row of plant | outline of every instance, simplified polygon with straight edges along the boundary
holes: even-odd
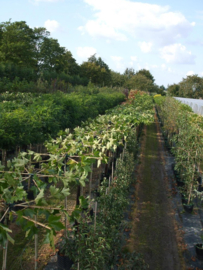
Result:
[[[203,148],[203,118],[196,114],[194,114],[189,106],[182,104],[174,99],[169,97],[166,98],[157,96],[155,98],[156,106],[162,127],[163,133],[167,146],[175,157],[174,171],[182,196],[183,200],[184,208],[187,209],[187,205],[193,205],[194,198],[198,195],[202,198],[201,189],[201,183],[202,185],[200,174],[202,170],[201,167]]]
[[[52,94],[43,94],[37,97],[36,95],[20,93],[14,97],[13,94],[8,93],[1,95],[0,112],[0,149],[5,150],[14,150],[17,146],[20,147],[32,144],[42,143],[51,136],[51,137],[55,137],[60,130],[63,130],[68,127],[72,129],[76,126],[80,125],[82,121],[85,121],[89,118],[94,118],[99,114],[104,114],[106,110],[111,108],[117,105],[123,101],[125,96],[123,94],[114,92],[107,94],[108,93],[86,94],[75,93],[69,94],[65,94],[61,92],[59,92]]]
[[[99,196],[96,200],[98,204],[99,209],[98,213],[94,212],[94,217],[78,215],[77,224],[62,241],[59,245],[58,260],[61,267],[65,266],[65,269],[92,269],[141,269],[148,269],[141,255],[137,253],[131,253],[124,247],[126,239],[123,234],[124,230],[129,229],[129,224],[124,219],[124,212],[129,202],[128,194],[131,183],[135,182],[133,175],[135,162],[131,147],[130,152],[126,148],[123,158],[118,159],[114,178],[109,185],[109,180],[105,179],[104,180],[99,190]],[[130,142],[136,145],[135,134],[133,129],[133,140]],[[66,262],[63,265],[62,260]]]
[[[53,248],[54,244],[54,234],[62,229],[67,229],[67,219],[71,222],[75,222],[80,216],[81,211],[87,208],[87,201],[82,197],[80,197],[80,206],[77,205],[72,214],[68,214],[67,203],[67,197],[70,193],[71,186],[84,187],[87,182],[91,181],[89,178],[93,163],[97,162],[98,168],[102,162],[108,162],[109,151],[114,156],[119,145],[123,145],[125,140],[128,146],[128,136],[132,131],[132,127],[136,127],[141,123],[147,124],[153,121],[153,104],[151,96],[137,94],[131,105],[124,106],[120,106],[104,115],[100,116],[93,120],[89,121],[82,127],[75,128],[73,134],[68,130],[64,131],[58,138],[49,140],[45,145],[48,151],[47,160],[43,162],[43,154],[35,153],[32,151],[21,153],[7,164],[7,170],[1,165],[0,182],[0,200],[1,204],[0,233],[0,244],[7,249],[8,240],[13,242],[10,235],[9,225],[5,224],[6,220],[12,220],[13,217],[17,217],[16,221],[26,233],[26,236],[31,238],[38,233],[40,226],[46,230],[46,242],[50,243]],[[141,105],[146,99],[148,106],[146,111]],[[117,193],[112,193],[110,200],[113,204]],[[30,192],[32,192],[33,196],[32,200],[27,199]],[[55,205],[55,199],[65,204]],[[43,222],[39,222],[38,218],[46,217]],[[34,162],[39,162],[39,167],[37,170]],[[61,221],[65,215],[65,226]],[[6,250],[4,253],[4,265],[6,260]],[[89,201],[92,198],[91,189],[89,195]],[[116,198],[115,204],[119,202],[119,197]],[[45,177],[49,181],[44,181]],[[99,242],[102,239],[98,238]]]

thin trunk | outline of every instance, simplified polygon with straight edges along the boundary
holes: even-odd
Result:
[[[2,162],[3,166],[7,167],[7,151],[4,149],[2,149]]]

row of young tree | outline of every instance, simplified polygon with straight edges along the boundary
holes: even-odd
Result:
[[[80,65],[76,61],[70,51],[60,45],[57,39],[50,37],[50,33],[43,27],[37,27],[33,29],[24,21],[11,22],[11,21],[0,23],[0,92],[11,90],[16,91],[22,89],[36,90],[36,85],[39,89],[49,88],[51,84],[55,88],[62,88],[59,90],[67,90],[68,86],[75,85],[87,85],[89,81],[98,86],[122,87],[130,89],[135,88],[139,90],[147,90],[151,92],[156,92],[161,93],[165,88],[159,87],[154,83],[154,78],[148,70],[143,69],[137,72],[131,68],[127,68],[123,74],[118,73],[111,70],[101,57],[97,57],[93,55]]]
[[[168,94],[171,96],[179,97],[192,98],[197,98],[195,99],[203,98],[203,77],[201,77],[197,75],[190,75],[185,78],[178,84],[169,85],[167,91],[168,89]]]

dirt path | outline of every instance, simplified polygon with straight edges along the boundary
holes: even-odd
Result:
[[[157,121],[144,129],[144,134],[141,145],[141,163],[138,167],[138,178],[136,192],[137,200],[134,207],[133,217],[133,226],[130,241],[130,248],[143,254],[145,260],[148,264],[150,270],[179,270],[185,269],[184,262],[181,252],[178,248],[176,229],[177,226],[174,217],[174,212],[171,205],[170,191],[168,186],[167,175],[165,169],[165,162],[163,153],[164,149],[160,136],[159,127]]]

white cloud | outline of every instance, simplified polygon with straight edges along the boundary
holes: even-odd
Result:
[[[156,68],[158,68],[158,65],[154,64],[150,66],[155,69]]]
[[[117,71],[122,71],[122,73],[125,68],[124,64],[123,63],[123,57],[117,56],[111,56],[111,58],[113,61],[115,65]]]
[[[165,6],[136,2],[129,0],[83,0],[94,9],[94,19],[88,20],[84,26],[79,27],[79,30],[83,33],[87,33],[93,37],[104,37],[109,39],[122,40],[127,40],[129,36],[136,38],[143,39],[147,42],[155,41],[163,45],[171,44],[181,37],[186,37],[195,24],[189,22],[181,12],[172,12],[169,6]]]
[[[142,52],[146,53],[150,52],[152,47],[152,43],[150,42],[140,42],[138,43]]]
[[[193,55],[192,55],[191,51],[187,51],[186,47],[184,45],[180,44],[172,44],[174,45],[164,46],[164,47],[160,49],[161,56],[167,63],[184,64],[193,64],[195,63],[194,58],[195,60],[195,56]]]
[[[190,76],[195,74],[194,71],[188,71],[186,75],[186,76]]]
[[[62,0],[34,0],[30,1],[33,2],[35,4],[39,4],[41,2],[46,2],[55,3],[60,1],[64,1]]]
[[[45,20],[44,26],[48,31],[53,32],[57,31],[59,28],[60,24],[55,20],[47,20],[46,22]]]
[[[164,64],[162,64],[161,67],[164,71],[166,69],[166,65]]]
[[[127,39],[127,38],[124,34],[120,33],[117,32],[113,27],[109,26],[105,23],[100,23],[96,21],[90,20],[89,20],[85,26],[86,27],[82,27],[82,26],[78,28],[84,35],[87,31],[91,37],[103,37],[108,38],[108,43],[109,41],[109,39],[113,39],[122,41],[126,41]]]
[[[97,50],[95,48],[91,47],[78,47],[77,50],[77,54],[81,59],[86,61],[89,57],[97,53]]]
[[[136,62],[138,60],[137,57],[138,56],[131,56],[130,58],[132,62]]]

